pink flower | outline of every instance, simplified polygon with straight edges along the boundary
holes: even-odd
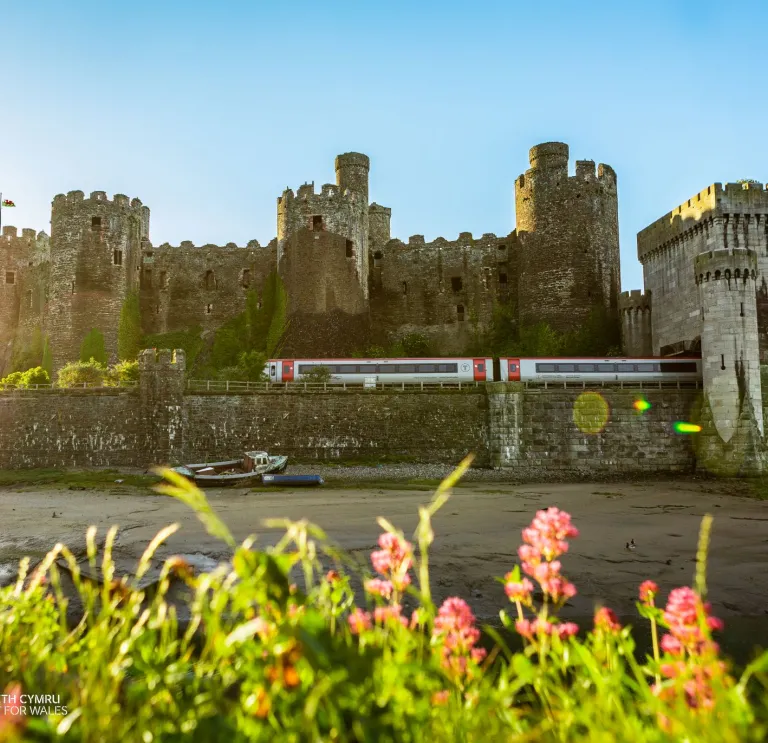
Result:
[[[679,640],[670,634],[665,634],[661,639],[660,645],[662,650],[667,653],[674,655],[678,655],[682,653],[683,647]]]
[[[412,582],[408,572],[412,565],[412,553],[413,549],[411,543],[397,535],[390,532],[386,532],[380,535],[378,542],[381,549],[371,553],[371,561],[375,571],[388,579],[394,589],[401,591]]]
[[[371,628],[371,615],[367,612],[363,611],[359,608],[356,608],[348,617],[348,622],[350,629],[353,634],[359,634],[363,631]]]
[[[601,607],[597,611],[594,618],[595,628],[596,630],[608,633],[615,633],[621,631],[621,625],[615,612],[609,608],[605,607]]]
[[[487,655],[487,651],[483,648],[473,648],[470,652],[470,656],[476,663],[480,663]]]
[[[533,629],[531,621],[527,619],[522,619],[515,622],[515,627],[518,633],[522,636],[530,640],[534,639],[533,638]]]
[[[340,576],[338,572],[334,570],[329,570],[326,575],[325,578],[328,583],[334,584],[340,580]]]
[[[664,618],[669,628],[670,636],[675,640],[662,638],[662,647],[668,647],[671,653],[680,652],[684,649],[695,656],[709,652],[718,653],[718,645],[711,641],[710,630],[719,630],[725,627],[721,619],[709,616],[711,605],[703,602],[697,593],[689,587],[682,587],[673,590],[670,594],[664,614]]]
[[[573,597],[577,592],[575,586],[561,577],[555,577],[541,582],[542,589],[547,594],[555,601],[557,601],[563,598],[568,599]]]
[[[647,605],[652,604],[654,598],[658,593],[658,586],[654,581],[646,580],[639,586],[639,597],[641,602]]]
[[[367,592],[381,597],[388,600],[392,594],[393,590],[393,584],[389,581],[378,579],[371,579],[366,582],[364,587]]]
[[[577,624],[568,622],[556,625],[556,629],[558,636],[562,639],[566,639],[569,637],[575,636],[578,632],[579,628]]]
[[[384,624],[391,620],[398,620],[403,626],[407,626],[408,622],[407,618],[401,615],[401,608],[399,604],[394,604],[390,606],[375,607],[373,615],[374,619],[377,623]]]
[[[475,618],[471,609],[465,601],[456,597],[445,599],[439,610],[434,622],[433,637],[442,642],[443,666],[460,676],[464,675],[467,671],[467,663],[468,657],[479,663],[485,656],[485,650],[473,647],[480,638],[480,631],[474,626]]]
[[[514,582],[510,581],[505,584],[505,591],[510,600],[527,603],[534,588],[533,585],[527,578],[523,578],[521,582]],[[511,575],[511,572],[507,577],[508,580]]]
[[[447,690],[441,690],[443,691],[436,692],[432,695],[431,700],[432,705],[439,706],[447,704],[449,700],[450,696],[450,692]]]

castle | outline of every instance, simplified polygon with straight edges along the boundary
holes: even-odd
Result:
[[[52,203],[51,234],[5,226],[0,239],[0,360],[7,369],[13,348],[30,344],[34,335],[48,337],[55,369],[78,357],[84,336],[94,327],[104,335],[107,354],[116,360],[120,311],[130,293],[139,293],[142,331],[149,335],[201,327],[204,337],[244,310],[246,293],[253,288],[262,296],[267,275],[277,269],[287,291],[289,323],[282,355],[346,355],[372,342],[384,344],[410,333],[421,333],[444,353],[462,353],[475,334],[489,327],[495,308],[506,304],[522,326],[543,322],[562,332],[578,328],[595,308],[602,308],[618,320],[619,272],[618,210],[615,172],[608,166],[577,160],[574,175],[568,175],[568,145],[548,142],[530,149],[530,169],[515,181],[517,228],[506,235],[461,233],[455,241],[438,238],[428,244],[421,235],[410,236],[407,243],[390,237],[391,209],[368,201],[369,157],[351,152],[336,157],[336,183],[323,185],[317,194],[313,183],[286,190],[277,200],[277,237],[263,248],[255,239],[242,248],[234,244],[194,246],[191,242],[153,246],[150,240],[150,211],[139,199],[93,191],[87,199],[81,190],[55,196]]]

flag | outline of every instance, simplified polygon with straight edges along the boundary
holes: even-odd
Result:
[[[14,207],[16,206],[14,202],[10,200],[3,200],[2,202],[2,206],[5,207]]]

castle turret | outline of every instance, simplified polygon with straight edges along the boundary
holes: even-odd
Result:
[[[374,252],[384,246],[391,238],[390,221],[391,223],[391,209],[372,202],[369,208],[369,250]]]
[[[368,184],[370,161],[365,154],[351,152],[336,156],[335,165],[337,184],[342,193],[346,190],[360,194],[367,205],[368,199]]]
[[[652,315],[651,292],[644,292],[640,290],[634,290],[621,293],[619,300],[619,308],[621,323],[623,352],[628,356],[643,357],[652,356]]]
[[[729,443],[739,427],[739,420],[750,410],[761,436],[763,432],[763,423],[756,307],[757,257],[754,251],[746,249],[721,249],[698,255],[695,259],[695,278],[698,289],[702,315],[701,337],[704,394],[710,408],[715,429],[724,444]]]
[[[129,200],[128,196],[117,194],[111,201],[104,192],[94,192],[86,199],[82,191],[71,191],[67,195],[59,194],[54,198],[52,209],[50,314],[49,323],[52,339],[54,370],[79,357],[80,346],[86,334],[93,328],[103,333],[108,358],[117,359],[118,329],[121,310],[128,293],[138,288],[142,241],[149,239],[149,209],[138,199]]]
[[[616,176],[612,168],[601,163],[596,170],[594,161],[576,161],[576,175],[568,176],[568,147],[565,143],[551,142],[532,147],[529,154],[531,168],[517,179],[515,185],[517,230],[520,243],[518,297],[520,322],[523,327],[543,322],[560,331],[570,331],[579,328],[594,310],[601,310],[609,325],[605,331],[618,337],[618,298],[620,287],[620,268]]]

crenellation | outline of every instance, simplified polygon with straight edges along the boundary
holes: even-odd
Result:
[[[591,160],[576,160],[576,178],[587,180],[594,180],[596,176],[596,168],[595,161]]]
[[[425,235],[413,235],[408,238],[408,245],[410,246],[421,245],[425,245]]]
[[[9,225],[4,225],[2,229],[2,236],[9,238],[17,238],[18,234],[17,227]]]

